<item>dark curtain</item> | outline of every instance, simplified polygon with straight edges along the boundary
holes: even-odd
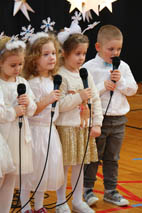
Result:
[[[140,0],[131,1],[133,0],[118,0],[113,3],[112,2],[113,10],[112,14],[107,8],[103,9],[98,16],[92,11],[91,11],[93,18],[90,23],[81,21],[80,24],[83,30],[87,25],[96,21],[101,21],[95,28],[91,30],[86,32],[86,34],[89,38],[90,44],[87,55],[86,60],[88,60],[94,57],[96,53],[94,46],[96,39],[97,32],[100,27],[105,24],[114,24],[122,31],[124,38],[123,48],[121,54],[121,59],[129,64],[135,78],[137,82],[142,81],[140,53],[141,47],[141,17],[142,17],[140,12],[141,4]],[[35,28],[35,32],[41,31],[40,27],[42,23],[42,20],[48,18],[46,17],[51,17],[51,20],[56,22],[54,28],[57,32],[61,29],[65,27],[69,27],[71,20],[71,16],[74,15],[74,11],[69,15],[70,4],[65,0],[27,0],[27,3],[31,6],[35,13],[28,11],[30,18],[30,22],[26,18],[20,10],[15,16],[13,16],[14,0],[1,0],[0,13],[0,32],[4,31],[6,35],[10,35],[8,36],[19,34],[22,26],[26,27],[30,24]]]

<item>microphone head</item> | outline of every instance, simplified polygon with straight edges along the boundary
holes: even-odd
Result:
[[[26,87],[24,83],[19,83],[17,87],[17,91],[18,95],[19,96],[25,93],[26,91]]]
[[[88,76],[88,73],[86,68],[81,68],[79,71],[80,76],[82,80],[87,80]]]
[[[54,76],[53,76],[54,90],[59,89],[60,86],[62,82],[62,76],[58,74]]]
[[[120,63],[120,58],[118,57],[113,57],[111,58],[112,60],[113,69],[117,69],[119,67]]]
[[[88,73],[86,68],[81,68],[79,71],[80,77],[81,77],[84,88],[84,89],[88,88]]]

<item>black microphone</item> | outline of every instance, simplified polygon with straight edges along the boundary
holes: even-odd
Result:
[[[56,74],[53,78],[54,90],[58,90],[62,82],[62,76],[57,74],[57,76]],[[55,115],[54,114],[57,101],[56,100],[53,104],[52,102],[51,116]]]
[[[112,60],[113,70],[119,69],[118,68],[120,64],[120,58],[116,56],[117,57],[113,57],[111,58]],[[112,97],[113,94],[113,91],[110,91]],[[117,82],[113,80],[112,80],[115,84]]]
[[[112,60],[113,70],[119,69],[118,68],[120,64],[120,58],[118,57],[113,57],[111,58]]]
[[[84,89],[88,88],[88,72],[86,68],[81,68],[79,71],[79,73],[83,83]],[[90,110],[91,108],[90,99],[89,101],[88,99],[88,104]]]
[[[79,71],[79,73],[83,83],[84,89],[88,88],[88,73],[86,68],[81,68]]]
[[[25,94],[26,90],[26,87],[24,83],[19,83],[17,87],[17,89],[18,97],[23,94]],[[22,117],[24,116],[19,116],[19,127],[22,127]]]

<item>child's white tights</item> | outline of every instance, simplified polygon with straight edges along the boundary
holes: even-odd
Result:
[[[34,196],[34,206],[36,211],[43,207],[44,193],[45,192],[41,192],[37,191]],[[27,202],[28,200],[29,202],[30,196],[30,191],[26,190],[22,190],[21,193],[21,198],[20,196],[21,200],[21,205],[24,206]],[[30,203],[29,203],[22,209],[22,213],[26,211],[31,209]]]
[[[77,203],[82,202],[83,183],[83,167],[81,173],[81,174],[76,188],[73,194],[73,198],[72,202],[75,204],[79,204]],[[62,203],[66,201],[66,191],[67,179],[67,175],[69,166],[64,166],[64,171],[65,179],[64,184],[59,188],[61,189],[57,190],[57,204],[58,204]],[[73,190],[76,184],[76,182],[78,178],[81,167],[81,165],[75,165],[77,166],[72,166],[72,171],[71,180],[72,190]]]
[[[10,211],[11,206],[13,198],[14,188],[15,186],[16,176],[10,174],[6,174],[8,175],[5,175],[3,183],[0,189],[0,213],[9,213]]]

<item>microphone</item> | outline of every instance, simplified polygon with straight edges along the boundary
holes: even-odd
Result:
[[[120,58],[118,57],[114,57],[110,58],[112,59],[113,70],[118,69],[118,68],[120,64]]]
[[[113,57],[111,58],[112,60],[113,70],[119,69],[118,68],[120,64],[120,58],[116,56],[117,57]],[[110,91],[112,97],[113,94],[113,91]],[[113,80],[112,80],[115,84],[117,82]]]
[[[26,87],[24,83],[19,83],[17,87],[17,89],[18,97],[23,94],[25,94],[26,90]],[[19,116],[19,127],[22,127],[22,117],[24,116]]]
[[[88,88],[88,73],[86,68],[81,68],[79,71],[79,73],[83,83],[84,89]]]
[[[57,76],[56,74],[53,78],[54,90],[58,90],[62,82],[62,76],[57,74]],[[53,116],[54,114],[57,101],[53,102],[55,103],[52,103],[51,115]]]
[[[88,72],[86,68],[81,68],[79,71],[79,73],[83,83],[84,89],[88,88]],[[88,99],[88,104],[90,110],[91,108],[90,99],[89,101]]]

